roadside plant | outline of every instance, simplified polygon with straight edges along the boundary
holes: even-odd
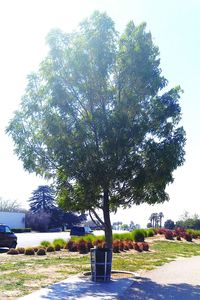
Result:
[[[133,245],[134,250],[137,250],[135,251],[141,252],[141,250],[142,252],[141,247],[139,247],[139,245],[136,241]]]
[[[173,231],[169,230],[165,230],[165,233],[164,234],[166,239],[170,240],[174,240],[173,239],[174,236]]]
[[[135,242],[144,242],[145,237],[144,232],[143,230],[139,229],[135,229],[132,233],[132,237]]]
[[[26,249],[22,247],[18,247],[16,250],[20,253],[18,254],[24,254],[25,250]]]
[[[55,239],[52,244],[55,246],[56,245],[60,245],[61,250],[62,249],[65,248],[66,244],[66,241],[64,239],[60,238],[59,239]]]
[[[51,246],[51,243],[48,241],[45,240],[40,243],[41,246],[46,247]]]
[[[184,238],[186,241],[191,242],[192,242],[192,235],[188,233],[185,233]]]
[[[90,249],[94,247],[92,241],[86,241],[87,245],[88,252],[89,250],[90,252]]]
[[[35,252],[33,248],[31,247],[25,249],[25,253],[23,254],[28,255],[35,255]]]
[[[55,244],[54,247],[55,251],[60,251],[61,249],[61,248],[60,244]]]
[[[77,245],[77,248],[80,254],[84,254],[88,253],[88,249],[87,242],[86,241],[82,239],[82,240],[79,241]]]
[[[147,242],[144,242],[142,243],[143,251],[149,251],[149,244]]]
[[[118,240],[114,240],[113,243],[112,247],[113,249],[114,254],[115,253],[119,253],[120,251],[120,241]]]
[[[20,252],[16,249],[13,248],[9,249],[10,250],[6,253],[9,255],[18,255],[19,253]]]
[[[46,255],[46,250],[44,248],[40,248],[39,250],[38,248],[37,255],[41,256]]]
[[[46,249],[47,252],[54,252],[55,250],[56,249],[52,246],[48,246]]]
[[[41,247],[37,246],[34,246],[33,248],[35,252],[36,253],[39,249]]]
[[[71,240],[70,239],[67,243],[67,246],[66,246],[69,251],[72,252],[77,252],[78,251],[77,247],[77,243],[75,241]]]
[[[155,235],[155,233],[153,229],[148,229],[146,231],[147,233],[147,237],[151,237]]]

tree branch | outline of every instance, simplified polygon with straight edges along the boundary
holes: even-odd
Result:
[[[91,211],[93,213],[96,218],[100,223],[101,225],[105,226],[105,224],[98,215],[92,207],[89,211],[90,217],[91,215]],[[93,222],[93,218],[91,216],[91,218]]]

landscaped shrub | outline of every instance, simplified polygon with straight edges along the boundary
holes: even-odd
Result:
[[[41,247],[35,246],[33,248],[35,252],[36,253],[39,249]]]
[[[54,247],[56,245],[60,245],[60,246],[61,249],[65,248],[66,244],[66,241],[65,240],[60,238],[61,239],[55,239],[53,242]]]
[[[48,246],[46,249],[47,252],[54,252],[55,250],[56,249],[52,246]]]
[[[143,251],[149,251],[149,244],[147,242],[144,242],[142,243]]]
[[[128,241],[129,247],[129,249],[133,249],[133,242],[132,241]]]
[[[144,234],[143,230],[139,229],[135,229],[132,233],[132,237],[135,242],[144,242],[145,235]]]
[[[186,233],[184,237],[185,240],[189,242],[192,242],[192,235],[187,233]]]
[[[120,247],[120,251],[124,251],[124,241],[120,240],[119,247]]]
[[[60,251],[61,250],[61,246],[59,244],[55,244],[54,248],[56,252],[57,251]]]
[[[147,232],[147,237],[151,237],[155,235],[155,233],[153,229],[148,229],[146,230]]]
[[[87,245],[88,252],[89,250],[90,252],[90,249],[94,247],[91,241],[86,241]]]
[[[94,241],[94,246],[97,246],[95,247],[99,249],[103,248],[103,240],[97,239],[98,240]]]
[[[186,230],[184,228],[178,227],[176,228],[175,228],[174,232],[174,236],[177,236],[184,237],[186,233]]]
[[[124,242],[123,240],[124,246],[124,250],[128,251],[130,249],[129,246],[129,242],[130,241],[126,240]]]
[[[139,249],[139,250],[136,251],[142,252],[143,250],[143,242],[138,242],[136,243]]]
[[[173,232],[170,230],[166,230],[165,233],[165,238],[169,240],[173,240]]]
[[[27,248],[26,247],[24,254],[27,255],[35,255],[35,252],[33,248],[31,247]]]
[[[24,254],[25,250],[26,249],[22,247],[18,247],[16,250],[20,253],[18,254]]]
[[[46,255],[46,250],[44,248],[40,248],[39,250],[38,248],[37,255],[41,256]]]
[[[77,247],[77,243],[71,240],[69,240],[66,247],[67,247],[67,248],[70,252],[74,252],[78,251]]]
[[[128,232],[130,233],[114,233],[113,236],[113,240],[131,240],[132,238],[132,233]]]
[[[7,252],[7,254],[12,255],[18,255],[19,253],[20,252],[16,249],[12,248],[8,250],[10,251]]]
[[[45,240],[41,242],[40,245],[44,247],[48,247],[51,246],[51,243],[48,241]]]
[[[167,229],[162,228],[158,228],[160,229],[157,229],[157,234],[161,234],[162,235],[166,233]]]
[[[112,245],[113,249],[114,254],[115,253],[119,253],[120,251],[120,241],[118,240],[114,240]]]
[[[135,250],[139,252],[141,252],[142,251],[140,247],[139,248],[139,243],[135,242],[136,243],[133,243],[134,250]]]
[[[77,248],[80,254],[84,254],[88,253],[88,251],[87,242],[83,240],[80,240],[77,244]]]

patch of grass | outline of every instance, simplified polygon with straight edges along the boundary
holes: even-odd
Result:
[[[148,270],[155,268],[156,266],[160,266],[175,259],[180,256],[181,257],[188,257],[198,255],[200,255],[200,244],[195,244],[175,242],[162,241],[160,242],[156,242],[150,247],[151,251],[147,253],[144,252],[140,253],[130,254],[130,252],[122,253],[118,254],[114,254],[113,259],[113,269],[120,269],[129,271]]]
[[[35,290],[65,279],[67,276],[84,272],[90,270],[90,254],[82,255],[75,253],[69,253],[66,249],[58,252],[49,253],[45,256],[26,256],[22,254],[15,256],[9,256],[5,253],[0,255],[1,262],[0,267],[0,299],[4,299],[12,294],[13,298],[28,294]],[[188,257],[189,256],[200,255],[200,244],[172,241],[157,241],[150,245],[150,252],[143,252],[139,253],[134,251],[130,251],[113,254],[113,269],[117,269],[131,271],[150,270],[165,263],[173,260],[180,256]]]

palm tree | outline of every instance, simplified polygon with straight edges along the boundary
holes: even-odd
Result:
[[[158,228],[159,227],[158,222],[159,224],[159,214],[158,213],[154,213],[154,217],[155,221],[154,220],[155,224],[155,228]]]
[[[160,229],[162,226],[162,219],[164,216],[164,215],[161,211],[158,215],[160,224]]]

